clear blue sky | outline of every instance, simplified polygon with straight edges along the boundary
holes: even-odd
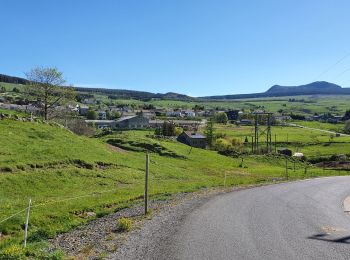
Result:
[[[350,1],[324,0],[213,0],[146,0],[142,1],[130,0],[79,0],[1,0],[0,73],[24,77],[23,73],[36,66],[54,66],[63,72],[68,82],[77,86],[87,86],[131,89],[165,93],[171,91],[198,96],[220,94],[263,92],[273,84],[288,85],[303,84],[318,80],[327,80],[350,88],[350,56],[344,57],[350,52]],[[345,58],[333,67],[330,67],[343,57]]]

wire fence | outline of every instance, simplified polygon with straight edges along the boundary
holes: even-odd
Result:
[[[112,189],[108,190],[96,192],[95,192],[88,194],[65,198],[59,198],[59,199],[43,203],[36,204],[34,203],[29,207],[31,208],[35,208],[44,206],[52,204],[59,203],[72,200],[77,199],[88,197],[92,197],[97,196],[102,194],[112,192],[117,190],[115,189]],[[23,209],[1,220],[0,219],[0,224],[4,223],[5,222],[28,210],[28,207],[27,207]]]

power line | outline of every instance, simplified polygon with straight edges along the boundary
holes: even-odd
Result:
[[[337,79],[338,78],[347,72],[350,71],[350,68],[347,68],[347,69],[343,71],[333,78],[333,79]]]
[[[325,75],[327,73],[337,65],[347,58],[349,55],[350,57],[350,53],[348,53],[332,65],[325,70],[319,75],[317,76],[315,80],[319,80],[321,76]]]

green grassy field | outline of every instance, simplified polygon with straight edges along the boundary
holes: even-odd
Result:
[[[344,128],[344,123],[330,124],[332,123],[325,123],[317,121],[301,121],[297,120],[299,121],[295,121],[291,122],[294,123],[298,125],[314,128],[331,131],[335,132],[342,133]]]
[[[275,142],[275,135],[276,139],[277,148],[289,148],[294,152],[302,152],[307,158],[311,158],[323,156],[329,156],[335,154],[350,154],[350,137],[345,136],[335,137],[335,135],[314,130],[311,130],[297,127],[287,126],[273,126],[271,130],[272,132],[272,141]],[[229,124],[227,125],[216,125],[217,134],[218,133],[224,134],[229,137],[234,137],[244,141],[247,136],[249,143],[246,150],[250,150],[251,136],[254,136],[254,126],[237,126]],[[320,126],[321,122],[317,124],[310,122],[314,124],[305,124],[306,126],[315,127],[319,127],[322,129],[330,128],[330,124],[325,124],[325,126]],[[261,146],[266,146],[266,134],[262,134],[260,137]],[[261,126],[259,131],[263,132],[267,127]]]
[[[31,213],[29,233],[30,248],[34,248],[32,252],[38,252],[37,247],[42,247],[47,239],[101,216],[138,202],[142,199],[144,180],[145,150],[149,149],[151,153],[150,180],[150,195],[152,199],[161,198],[170,194],[181,192],[189,192],[204,188],[223,186],[225,173],[227,177],[227,185],[244,185],[269,182],[285,177],[285,159],[272,156],[246,156],[242,165],[241,158],[232,158],[220,155],[214,151],[191,148],[173,140],[157,139],[152,137],[153,131],[128,131],[97,138],[81,137],[55,125],[7,120],[0,120],[0,127],[0,216],[0,252],[10,245],[22,243],[25,211],[8,220],[1,222],[8,217],[26,208],[29,198],[34,202]],[[297,163],[295,172],[290,168],[290,178],[294,179],[314,176],[346,174],[330,170],[325,172],[311,166],[305,176],[303,164]],[[110,144],[118,145],[126,150],[117,149]],[[97,215],[88,217],[88,212],[93,212]]]
[[[96,99],[102,101],[102,104],[109,104],[111,103],[117,105],[132,105],[141,106],[145,104],[151,104],[158,107],[169,108],[178,108],[189,109],[194,107],[197,105],[202,106],[206,109],[240,109],[247,110],[264,109],[267,111],[277,113],[275,112],[291,113],[305,115],[312,115],[315,113],[321,114],[326,113],[331,113],[335,115],[343,115],[349,107],[350,96],[328,95],[298,96],[274,97],[231,100],[220,100],[222,101],[208,100],[182,101],[176,100],[165,100],[155,99],[148,101],[143,101],[132,99],[120,99],[112,100],[106,95],[100,93],[94,95]],[[14,86],[22,92],[24,87],[25,86],[17,84],[0,83],[0,87],[4,86],[8,92],[4,93],[0,93],[0,96],[7,96],[18,97],[22,95],[21,93],[16,93],[12,92]],[[290,99],[294,100],[294,102],[290,102]]]
[[[315,113],[321,114],[330,112],[330,113],[342,115],[349,107],[350,96],[335,96],[329,95],[327,96],[296,96],[275,98],[262,98],[242,100],[235,100],[213,101],[208,100],[202,101],[187,101],[165,100],[153,100],[146,102],[130,99],[125,100],[121,99],[112,101],[116,104],[134,104],[138,105],[147,104],[152,104],[157,107],[174,108],[192,108],[196,105],[204,106],[207,109],[242,109],[246,110],[253,109],[264,109],[270,112],[274,112],[283,111],[283,113],[292,113],[306,115],[312,115]],[[289,102],[289,99],[293,99],[300,100],[296,102]],[[104,100],[102,96],[98,97]]]

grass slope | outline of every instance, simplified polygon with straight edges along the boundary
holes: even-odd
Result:
[[[227,176],[227,185],[244,185],[267,182],[285,177],[285,160],[277,157],[269,156],[249,156],[244,158],[244,162],[239,158],[231,158],[220,155],[213,151],[191,148],[172,140],[152,138],[152,131],[128,131],[97,138],[80,137],[56,125],[8,120],[0,120],[0,221],[25,208],[30,197],[33,202],[30,221],[29,236],[30,245],[34,248],[58,233],[67,231],[92,219],[140,201],[143,195],[145,149],[151,150],[150,180],[150,198],[163,198],[173,193],[194,191],[202,188],[223,186],[225,173]],[[25,212],[0,224],[0,252],[12,244],[18,244],[22,241]],[[302,164],[296,164],[296,170],[292,171],[292,163],[289,163],[291,179],[338,174],[337,172],[329,171],[324,172],[316,168],[310,168],[306,175]],[[113,148],[107,142],[128,149],[128,152]]]

